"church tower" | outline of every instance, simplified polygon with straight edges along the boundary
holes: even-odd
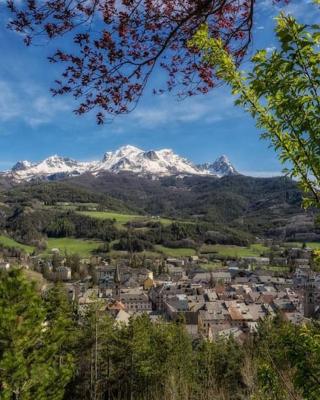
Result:
[[[119,268],[117,263],[114,275],[114,281],[112,293],[114,299],[118,301],[122,300],[121,299],[121,284],[120,273]]]
[[[308,281],[305,286],[304,297],[304,316],[308,318],[312,317],[315,313],[317,304],[316,303],[316,289],[315,282],[313,277],[310,277]]]

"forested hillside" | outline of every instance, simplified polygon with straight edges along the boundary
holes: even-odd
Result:
[[[204,223],[208,223],[214,226],[221,225],[236,229],[257,236],[272,237],[291,240],[295,240],[300,235],[302,240],[317,240],[320,236],[314,228],[314,209],[306,212],[301,207],[301,193],[295,182],[285,177],[271,178],[255,178],[238,175],[221,178],[192,176],[182,178],[170,177],[154,180],[127,173],[114,174],[106,173],[95,177],[89,174],[61,181],[49,182],[38,182],[15,186],[9,190],[3,187],[5,202],[11,206],[31,204],[35,200],[42,202],[47,205],[53,205],[60,202],[97,203],[101,209],[147,215],[160,216]]]
[[[108,173],[94,177],[88,174],[75,178],[56,181],[42,181],[3,187],[0,193],[0,227],[2,234],[9,236],[18,242],[42,249],[46,246],[46,239],[70,237],[103,241],[110,249],[110,242],[117,251],[127,250],[133,246],[134,251],[153,250],[159,245],[174,248],[184,247],[197,250],[203,244],[226,244],[247,245],[259,239],[268,238],[283,241],[319,241],[320,231],[316,226],[316,210],[304,211],[301,206],[301,194],[295,182],[284,177],[263,179],[240,176],[231,176],[222,178],[189,176],[184,178],[170,177],[154,180],[127,173],[114,174]],[[117,219],[122,218],[126,222],[119,224]]]

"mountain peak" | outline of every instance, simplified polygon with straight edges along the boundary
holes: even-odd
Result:
[[[105,153],[101,161],[94,161],[89,163],[79,162],[70,158],[54,155],[47,158],[40,162],[34,164],[28,161],[21,161],[16,164],[8,174],[12,175],[14,179],[18,180],[47,179],[57,179],[55,177],[79,175],[88,172],[94,175],[107,171],[114,173],[118,173],[122,171],[135,173],[140,175],[144,175],[158,177],[174,175],[178,176],[191,175],[211,175],[219,177],[227,175],[231,175],[238,174],[226,155],[222,155],[214,162],[196,166],[191,162],[175,153],[172,149],[151,150],[145,151],[131,145],[125,145],[114,151],[110,151]]]
[[[117,153],[122,156],[125,156],[129,154],[136,153],[140,153],[144,151],[142,150],[137,147],[130,145],[124,145],[126,146],[122,146],[114,153]]]
[[[19,171],[23,171],[31,167],[32,167],[33,164],[30,162],[26,160],[22,160],[24,161],[19,161],[12,167],[12,171],[16,172]]]
[[[212,163],[207,163],[199,165],[198,166],[199,169],[208,173],[211,174],[218,176],[218,177],[235,175],[239,175],[238,171],[235,168],[232,164],[229,159],[226,155],[221,155]]]
[[[217,158],[216,162],[219,162],[230,163],[230,162],[229,158],[225,155],[221,155],[221,156]]]

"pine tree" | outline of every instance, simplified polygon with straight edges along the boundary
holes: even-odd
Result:
[[[0,377],[1,399],[6,400],[45,400],[59,400],[63,398],[65,388],[73,373],[73,358],[67,345],[65,347],[66,335],[65,329],[67,325],[68,317],[62,317],[62,313],[56,312],[59,317],[48,318],[48,311],[46,305],[37,292],[34,284],[27,281],[20,270],[14,270],[1,274],[0,285]]]

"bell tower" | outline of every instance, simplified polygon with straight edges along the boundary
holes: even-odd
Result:
[[[114,282],[112,292],[113,297],[115,300],[120,301],[121,299],[121,281],[119,268],[117,263],[114,275]]]
[[[310,277],[308,281],[305,286],[304,297],[304,316],[308,318],[312,317],[314,314],[316,310],[316,288],[314,278]]]

